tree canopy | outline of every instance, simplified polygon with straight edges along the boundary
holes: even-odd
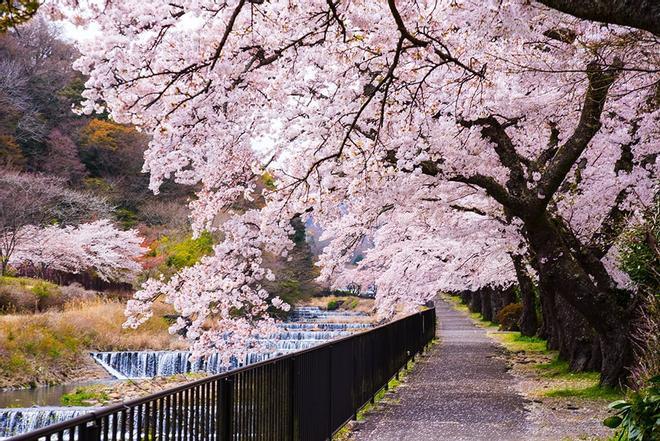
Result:
[[[645,16],[597,14],[600,2],[589,2],[581,9],[566,2],[483,1],[342,2],[319,0],[298,3],[254,0],[178,2],[75,2],[52,1],[50,12],[101,28],[100,38],[82,43],[76,67],[88,76],[83,111],[107,111],[115,122],[137,125],[152,136],[145,158],[154,192],[168,179],[199,189],[191,205],[193,226],[198,231],[221,228],[226,236],[214,253],[167,282],[149,281],[130,306],[133,326],[148,317],[149,303],[162,293],[193,324],[186,329],[197,353],[240,346],[233,343],[269,324],[267,308],[284,305],[278,297],[270,302],[262,281],[273,276],[261,263],[264,251],[284,255],[292,248],[290,218],[313,215],[331,240],[320,258],[322,278],[333,283],[346,282],[347,260],[364,237],[373,237],[374,246],[351,272],[378,286],[377,303],[384,314],[422,304],[441,290],[452,290],[462,283],[472,286],[505,286],[519,278],[511,256],[524,257],[524,272],[539,281],[542,304],[558,337],[594,343],[565,350],[572,357],[587,358],[601,369],[605,384],[619,383],[631,362],[630,323],[641,297],[617,264],[616,238],[657,196],[660,77],[656,10],[651,3]],[[238,198],[249,198],[265,168],[275,179],[275,189],[266,190],[266,206],[237,214],[219,227],[217,215],[231,209]]]

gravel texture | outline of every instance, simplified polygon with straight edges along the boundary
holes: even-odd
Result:
[[[445,301],[437,300],[436,305],[439,326],[438,335],[441,341],[427,355],[423,356],[403,385],[386,397],[375,412],[370,413],[365,421],[353,427],[353,438],[357,441],[430,441],[434,440],[453,441],[489,441],[530,440],[530,430],[527,426],[525,399],[517,392],[516,381],[508,372],[505,360],[500,355],[502,350],[486,334],[485,330],[476,326],[466,315],[453,309]]]

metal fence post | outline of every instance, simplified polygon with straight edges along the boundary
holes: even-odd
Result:
[[[234,382],[233,378],[224,378],[221,383],[221,401],[222,417],[221,422],[222,428],[220,441],[230,441],[232,437],[233,390]]]
[[[100,440],[101,428],[97,420],[93,420],[90,425],[86,424],[81,427],[81,436],[80,441],[96,441]]]
[[[289,417],[290,433],[290,441],[296,441],[296,416],[295,387],[296,365],[296,357],[291,357],[288,364],[289,374],[289,405],[290,413]]]

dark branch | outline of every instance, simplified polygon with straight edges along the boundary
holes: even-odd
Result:
[[[656,35],[660,35],[660,2],[655,0],[536,0],[549,7],[569,14],[579,18],[607,23],[633,27],[651,32]]]
[[[610,87],[619,73],[622,63],[617,60],[614,65],[604,70],[594,61],[587,66],[587,74],[589,82],[578,124],[574,132],[564,144],[560,146],[542,176],[538,187],[542,192],[545,206],[557,190],[574,164],[586,148],[591,140],[599,130],[601,126],[600,118],[607,96]]]

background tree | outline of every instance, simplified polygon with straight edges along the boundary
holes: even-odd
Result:
[[[39,227],[51,224],[68,225],[75,225],[90,219],[109,216],[110,208],[104,200],[87,193],[67,189],[64,181],[57,178],[26,174],[22,174],[0,170],[0,239],[0,266],[1,274],[5,275],[10,261],[18,245],[29,239],[33,235],[25,227]]]

